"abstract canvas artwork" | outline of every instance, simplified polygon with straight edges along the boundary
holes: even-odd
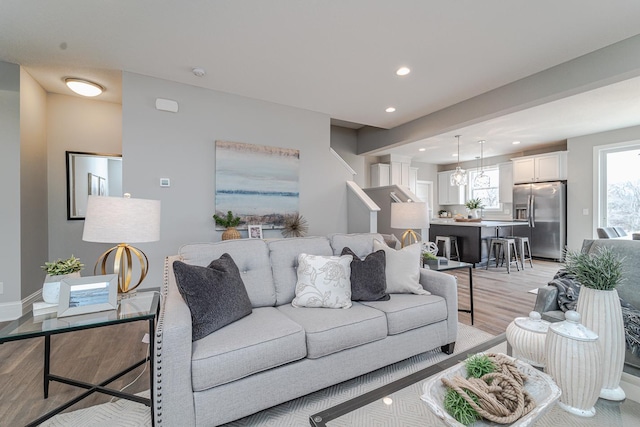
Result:
[[[242,219],[239,228],[246,229],[248,225],[261,225],[263,230],[283,228],[285,220],[298,212],[299,190],[299,150],[225,141],[216,141],[216,186],[215,205],[216,215],[225,216],[229,210]]]

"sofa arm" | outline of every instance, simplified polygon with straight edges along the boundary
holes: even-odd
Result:
[[[424,289],[438,296],[443,297],[446,301],[448,316],[447,320],[448,338],[447,343],[452,343],[456,341],[457,334],[458,316],[457,285],[457,280],[453,275],[422,268],[420,270],[420,283]]]
[[[554,286],[547,286],[538,288],[538,292],[536,300],[534,307],[534,311],[536,311],[542,314],[546,312],[560,310],[557,299],[558,295],[558,289]]]
[[[195,409],[193,397],[191,366],[192,353],[192,327],[191,314],[176,285],[173,269],[173,262],[180,259],[177,255],[165,258],[164,277],[160,311],[156,327],[155,344],[155,359],[154,388],[153,392],[155,425],[160,426],[195,425]]]

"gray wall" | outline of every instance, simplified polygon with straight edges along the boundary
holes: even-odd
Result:
[[[192,242],[219,241],[221,232],[216,231],[212,217],[215,206],[215,140],[223,140],[300,149],[300,212],[308,221],[311,235],[322,235],[333,232],[346,232],[347,211],[346,182],[352,177],[330,152],[330,119],[326,115],[125,72],[123,76],[123,150],[124,190],[139,198],[159,199],[162,203],[161,241],[136,245],[149,255],[150,273],[143,287],[160,286],[162,278],[162,265],[165,256],[177,253],[180,245]],[[171,113],[155,110],[155,101],[157,97],[175,100],[179,103],[179,113]],[[171,188],[159,188],[159,178],[171,178]],[[281,237],[279,230],[265,231],[264,238]]]
[[[0,165],[0,181],[6,184],[0,186],[0,260],[0,280],[3,284],[4,291],[0,296],[0,304],[20,300],[21,296],[20,283],[21,272],[19,267],[20,261],[20,148],[20,70],[18,65],[8,63],[0,61],[0,142],[1,146]]]
[[[596,217],[593,205],[597,206],[597,189],[595,181],[597,177],[596,170],[594,166],[594,147],[615,144],[640,140],[640,126],[626,128],[568,139],[567,144],[568,152],[568,176],[567,185],[568,247],[571,251],[580,249],[583,239],[588,238],[596,238]],[[589,215],[583,215],[583,209],[588,209]]]
[[[331,126],[330,135],[331,140],[330,145],[349,165],[357,173],[352,180],[362,188],[367,187],[368,183],[367,175],[365,172],[365,156],[356,155],[357,147],[357,130],[337,126]]]
[[[86,265],[81,275],[92,275],[95,262],[102,253],[113,245],[82,242],[84,220],[67,220],[66,167],[65,151],[74,151],[119,154],[122,148],[122,105],[77,97],[48,93],[47,102],[48,179],[49,245],[49,258],[53,260],[60,258],[66,259],[73,254]]]
[[[47,122],[46,101],[46,93],[40,86],[25,70],[21,68],[20,75],[20,187],[21,200],[20,204],[21,256],[21,299],[25,298],[41,289],[44,272],[40,267],[48,258],[48,233],[47,156],[46,126]]]

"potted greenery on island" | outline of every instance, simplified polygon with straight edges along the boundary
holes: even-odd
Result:
[[[68,277],[80,277],[80,272],[84,267],[79,258],[72,255],[70,258],[64,260],[60,259],[52,262],[46,262],[41,268],[45,270],[47,274],[43,285],[42,296],[44,301],[51,304],[57,304],[59,300],[59,292],[61,280]]]
[[[241,237],[240,232],[235,228],[240,224],[241,220],[240,216],[235,216],[230,209],[225,216],[220,216],[216,214],[213,215],[213,218],[216,224],[227,229],[222,233],[222,240],[240,239]]]
[[[480,218],[480,209],[484,209],[484,206],[481,199],[479,198],[471,198],[465,203],[465,207],[466,207],[469,213],[469,217],[472,218]]]

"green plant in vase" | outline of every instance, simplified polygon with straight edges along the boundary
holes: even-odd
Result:
[[[220,226],[226,228],[222,235],[222,240],[238,239],[241,237],[240,234],[236,228],[240,223],[242,219],[238,216],[235,216],[231,210],[229,210],[226,216],[222,216],[215,214],[213,216],[215,223]]]
[[[84,266],[79,259],[72,255],[70,258],[64,260],[60,259],[52,262],[46,262],[41,268],[45,270],[47,274],[45,278],[42,290],[42,297],[45,302],[51,304],[57,304],[59,300],[60,282],[67,277],[80,277],[80,272],[84,267]]]
[[[478,218],[480,217],[479,212],[479,210],[484,208],[484,206],[481,199],[479,198],[471,198],[473,199],[469,199],[465,204],[465,208],[466,207],[469,213],[469,217],[472,218]]]
[[[64,260],[60,259],[52,262],[45,262],[45,265],[40,267],[45,270],[48,275],[53,276],[65,275],[73,273],[80,272],[84,268],[84,264],[81,263],[79,258],[72,255],[70,258]]]
[[[620,401],[625,399],[626,394],[619,384],[621,379],[625,355],[625,332],[621,306],[619,297],[615,287],[622,282],[622,271],[624,258],[619,257],[610,247],[603,245],[591,252],[577,252],[567,251],[565,255],[565,264],[567,272],[574,276],[581,285],[577,303],[576,310],[581,316],[583,325],[596,333],[599,337],[598,343],[603,354],[608,354],[608,363],[602,366],[603,374],[603,382],[599,397],[607,400]]]

